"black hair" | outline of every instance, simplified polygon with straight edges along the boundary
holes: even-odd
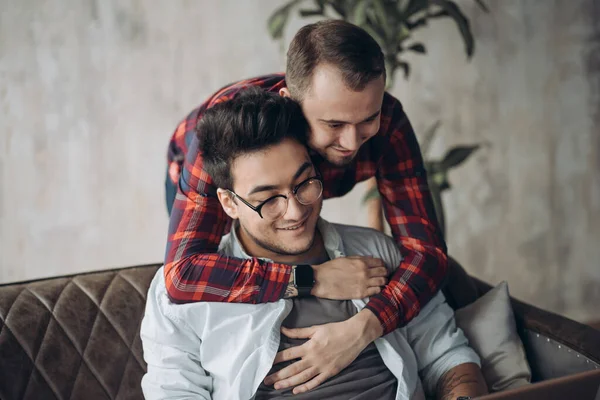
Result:
[[[230,168],[235,158],[241,155],[262,150],[270,146],[278,144],[287,138],[291,138],[306,146],[308,139],[308,125],[302,113],[300,105],[289,97],[283,97],[276,93],[270,93],[258,88],[253,87],[244,90],[232,99],[215,105],[207,110],[198,123],[196,130],[196,134],[199,140],[199,150],[203,158],[203,167],[210,176],[217,187],[233,190],[233,181]]]

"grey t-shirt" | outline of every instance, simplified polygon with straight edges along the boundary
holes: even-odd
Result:
[[[281,390],[276,390],[272,387],[261,383],[256,394],[256,400],[274,400],[292,397],[298,400],[315,400],[319,399],[348,400],[394,399],[397,391],[397,380],[385,365],[375,345],[371,342],[352,363],[338,374],[311,391],[297,395],[292,395],[292,388]],[[350,300],[343,301],[323,299],[314,297],[293,298],[293,307],[290,313],[283,322],[283,326],[290,328],[299,328],[344,321],[356,314],[356,308]],[[306,340],[288,338],[282,334],[278,351],[303,344]],[[276,364],[270,369],[268,376],[293,363],[293,361]],[[310,263],[318,264],[327,260]]]

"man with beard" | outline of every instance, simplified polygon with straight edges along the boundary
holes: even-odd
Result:
[[[421,154],[414,133],[400,102],[385,91],[386,75],[384,57],[378,43],[361,28],[340,20],[320,22],[303,27],[295,36],[288,50],[286,74],[269,75],[237,82],[221,89],[195,110],[177,127],[170,144],[167,186],[168,202],[171,216],[164,268],[167,291],[171,302],[181,304],[202,301],[255,304],[308,295],[326,299],[346,300],[371,296],[366,308],[379,323],[378,334],[384,335],[410,322],[436,294],[445,278],[447,267],[446,246],[437,222]],[[381,280],[386,279],[382,260],[370,257],[342,257],[319,263],[295,265],[252,258],[227,257],[216,252],[221,238],[228,230],[231,220],[220,205],[212,175],[205,169],[205,155],[200,152],[196,129],[206,111],[216,104],[230,99],[247,86],[290,97],[299,103],[310,128],[307,144],[311,160],[321,174],[324,198],[344,196],[359,182],[375,177],[393,236],[403,256],[384,287]],[[309,390],[335,373],[320,361],[331,358],[336,360],[335,365],[343,369],[351,361],[343,351],[345,335],[336,329],[328,329],[329,345],[322,349],[320,358],[315,354],[313,367],[325,371],[301,390]]]
[[[466,337],[456,326],[453,313],[440,291],[409,324],[381,338],[380,323],[366,307],[368,299],[333,300],[310,296],[299,296],[263,304],[241,304],[210,302],[176,305],[169,301],[164,272],[159,270],[150,287],[141,333],[148,370],[142,381],[145,398],[280,399],[294,393],[299,400],[324,399],[424,399],[426,394],[443,400],[486,393],[486,388],[479,367],[479,357],[468,347]],[[371,229],[331,224],[320,218],[323,188],[322,179],[307,150],[308,126],[297,103],[290,99],[256,89],[251,89],[232,100],[216,105],[206,112],[199,126],[199,148],[204,156],[204,166],[214,181],[220,205],[233,221],[231,232],[222,239],[219,249],[221,257],[252,258],[291,265],[324,264],[333,259],[359,257],[378,257],[391,272],[401,263],[402,255],[391,238]],[[344,360],[326,356],[323,352],[332,336],[339,344]],[[321,379],[320,385],[300,390],[316,379]],[[316,367],[316,356],[325,369]],[[333,370],[333,376],[322,377]]]

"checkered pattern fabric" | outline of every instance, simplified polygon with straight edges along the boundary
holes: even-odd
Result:
[[[355,184],[376,176],[386,216],[404,259],[386,287],[380,294],[373,296],[367,306],[379,319],[386,333],[409,322],[432,297],[442,284],[447,270],[447,249],[436,219],[419,146],[409,121],[399,101],[386,92],[382,106],[380,132],[361,147],[354,163],[344,168],[333,166],[318,155],[311,153],[313,161],[322,173],[324,182],[324,198],[340,197],[349,192]],[[165,260],[165,270],[168,293],[172,301],[178,303],[202,301],[258,303],[274,301],[283,298],[292,267],[282,264],[263,262],[257,259],[244,260],[221,256],[216,253],[222,235],[228,231],[230,222],[216,197],[216,190],[210,177],[203,169],[203,158],[199,153],[195,127],[205,110],[217,103],[228,100],[249,86],[257,86],[269,91],[276,92],[285,87],[285,78],[281,73],[241,81],[224,87],[193,111],[178,125],[170,143],[168,157],[170,179],[179,185],[172,211]]]

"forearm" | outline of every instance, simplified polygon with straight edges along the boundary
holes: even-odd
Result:
[[[165,282],[170,300],[175,303],[185,303],[201,301],[247,303],[263,303],[277,301],[283,297],[287,288],[291,270],[291,266],[264,262],[257,259],[243,259],[230,257],[217,253],[217,249],[228,224],[228,218],[217,199],[210,195],[201,195],[191,188],[198,186],[187,183],[186,176],[181,176],[180,191],[174,204],[169,231],[167,250],[165,260]]]
[[[477,364],[471,363],[467,363],[456,366],[443,375],[437,384],[436,397],[437,400],[454,400],[461,396],[471,397],[480,396],[488,393],[487,386],[480,369]]]
[[[257,259],[242,259],[229,257],[216,253],[194,255],[165,266],[165,282],[170,300],[175,303],[185,303],[203,301],[258,304],[277,301],[284,297],[289,285],[291,266],[263,262]]]
[[[404,217],[404,225],[401,230],[397,219],[392,218],[393,212],[388,208],[386,215],[394,233],[394,239],[403,257],[398,267],[392,275],[388,284],[380,294],[372,297],[367,306],[380,320],[386,334],[410,322],[439,290],[445,279],[448,265],[448,261],[445,243],[433,226],[418,226],[424,220],[420,217]],[[428,235],[424,235],[400,236],[399,231],[411,233],[411,229],[417,230],[417,225],[419,232],[428,231]]]
[[[394,104],[390,125],[391,133],[387,149],[382,158],[377,173],[377,183],[385,210],[386,218],[403,259],[387,287],[368,305],[381,320],[386,333],[411,321],[436,293],[443,283],[447,269],[447,248],[437,219],[434,205],[428,184],[427,175],[418,142],[409,121],[400,104],[397,100]]]
[[[363,348],[378,338],[382,336],[383,332],[382,326],[378,318],[368,309],[363,309],[347,321],[351,324],[351,330],[356,333],[360,337]]]
[[[176,147],[170,151],[169,160],[185,156],[178,182],[178,192],[173,204],[165,260],[165,278],[169,297],[173,302],[180,303],[199,301],[262,303],[279,300],[283,298],[288,288],[291,266],[268,263],[255,259],[247,260],[227,257],[217,253],[220,242],[230,220],[224,211],[216,195],[217,188],[210,176],[204,168],[204,160],[199,148],[198,136],[203,134],[196,128],[205,110],[236,95],[239,91],[249,86],[257,86],[274,90],[276,84],[283,85],[283,75],[274,75],[245,81],[225,86],[188,115],[178,126],[173,136],[172,145]]]
[[[399,266],[390,279],[388,284],[381,292],[370,299],[367,306],[379,319],[386,334],[409,323],[431,299],[438,291],[445,278],[447,267],[447,258],[444,253],[439,253],[437,257],[431,255],[405,251],[405,256]]]

